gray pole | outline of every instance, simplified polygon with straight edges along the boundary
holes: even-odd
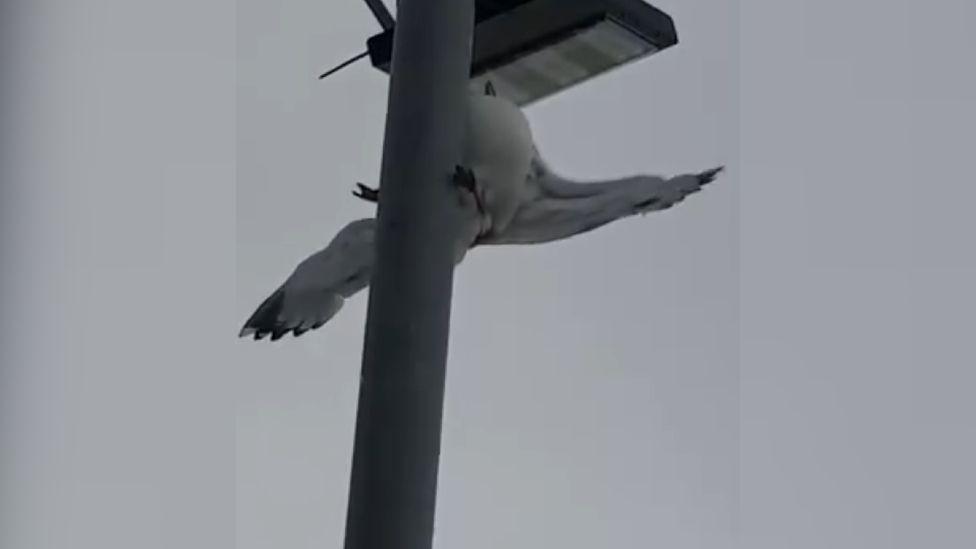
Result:
[[[381,177],[381,197],[377,217],[376,266],[371,284],[346,529],[345,549],[429,549],[432,543],[454,261],[453,246],[459,219],[451,176],[460,159],[466,109],[474,18],[474,0],[401,0],[398,6]]]

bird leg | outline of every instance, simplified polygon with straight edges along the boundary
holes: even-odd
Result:
[[[378,203],[379,199],[379,190],[365,185],[362,183],[357,183],[357,189],[352,192],[353,195],[366,201],[374,203]]]
[[[461,188],[471,193],[476,202],[480,214],[484,214],[484,209],[481,197],[479,193],[476,179],[473,170],[457,165],[451,181],[459,188]],[[353,195],[368,202],[378,203],[380,193],[379,189],[370,187],[362,183],[356,183],[357,188],[352,191]]]
[[[476,178],[472,170],[463,166],[457,165],[452,179],[454,184],[458,187],[466,190],[472,194],[476,202],[477,207],[480,214],[484,214],[485,212],[481,196],[479,192]]]

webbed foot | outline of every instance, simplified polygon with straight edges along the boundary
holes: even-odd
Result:
[[[480,196],[476,178],[473,171],[469,168],[458,165],[455,169],[453,176],[453,182],[458,187],[466,190],[472,194],[476,202],[479,213],[483,214],[485,213],[481,195]]]
[[[379,197],[379,190],[365,185],[361,183],[357,183],[357,189],[351,191],[353,195],[363,200],[374,203],[378,203]]]

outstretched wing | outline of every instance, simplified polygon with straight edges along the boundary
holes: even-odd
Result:
[[[529,198],[521,205],[511,223],[501,233],[484,235],[479,239],[478,244],[532,244],[554,241],[590,231],[618,219],[641,213],[668,209],[714,180],[724,168],[720,167],[695,174],[685,174],[670,178],[654,176],[637,176],[612,180],[582,183],[563,178],[550,171],[537,155],[526,183],[530,188]]]
[[[370,218],[353,221],[340,230],[327,247],[301,262],[290,277],[258,307],[245,324],[240,333],[240,337],[253,336],[256,341],[270,335],[273,342],[291,331],[297,337],[308,331],[319,328],[338,312],[346,299],[366,287],[370,281],[374,259],[375,220]]]

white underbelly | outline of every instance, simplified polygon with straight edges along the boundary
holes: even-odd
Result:
[[[464,148],[463,163],[474,172],[475,177],[492,230],[499,231],[504,229],[513,217],[521,201],[534,152],[534,146],[529,125],[523,113],[513,104],[499,98],[488,96],[477,96],[472,98],[467,127],[467,137]]]

